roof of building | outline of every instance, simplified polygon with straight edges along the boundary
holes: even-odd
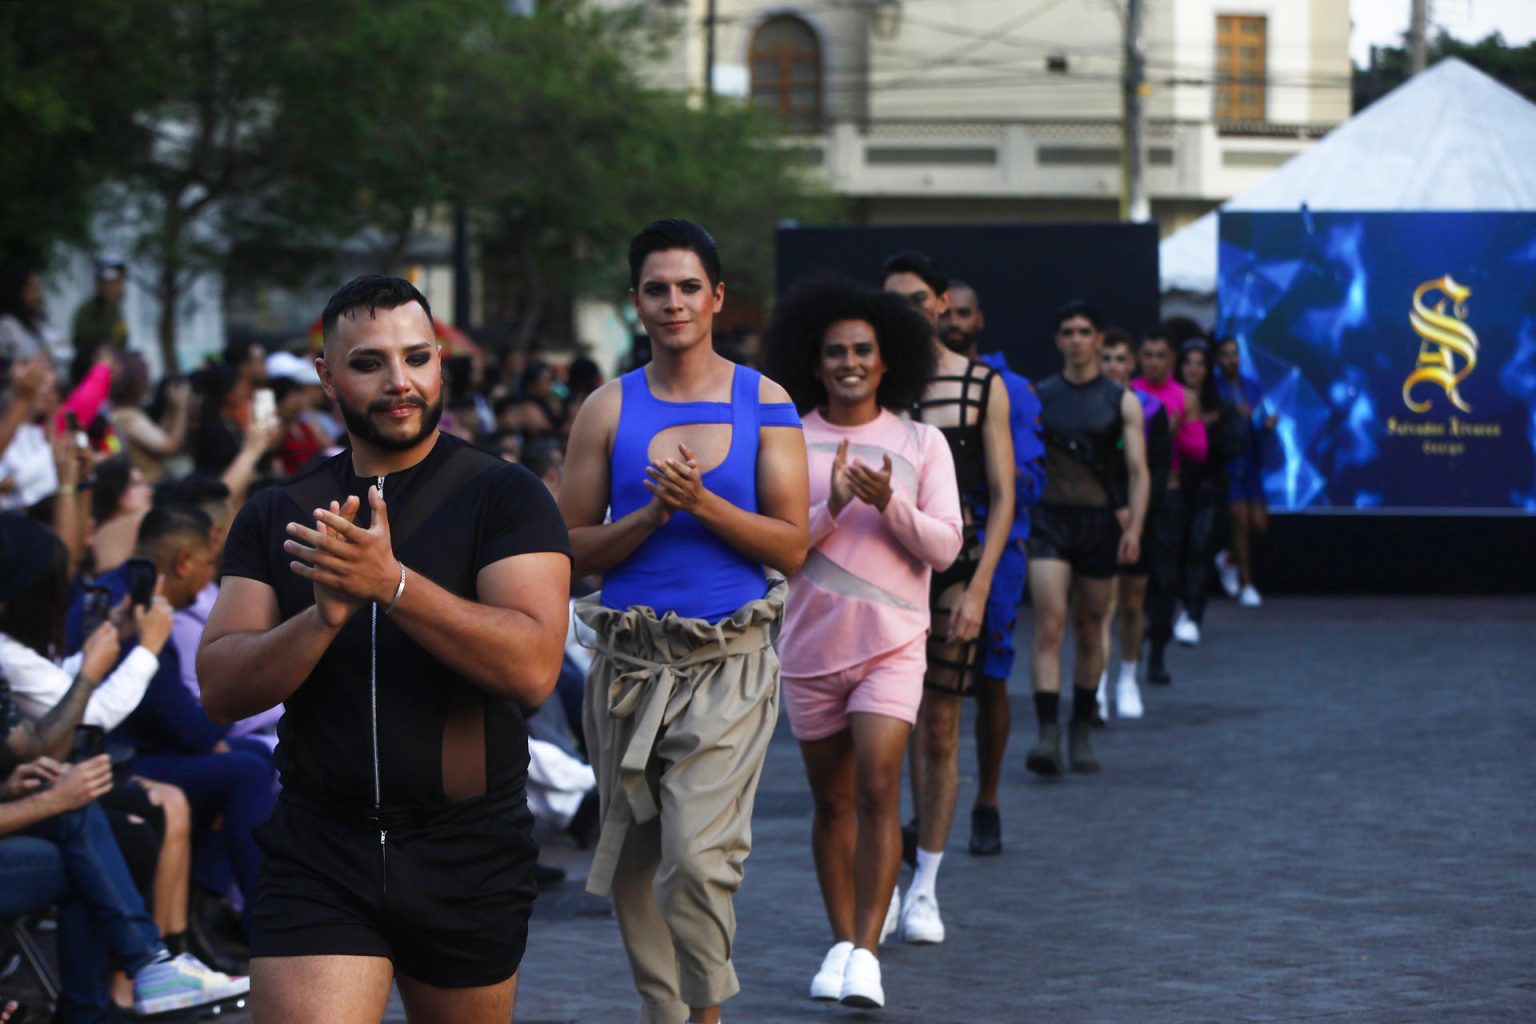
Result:
[[[1222,210],[1295,210],[1372,211],[1376,210],[1459,211],[1536,210],[1536,105],[1458,58],[1448,58],[1402,85],[1335,129],[1316,145],[1286,162],[1260,184],[1220,206]],[[1214,294],[1217,274],[1217,210],[1165,238],[1160,247],[1162,291]]]

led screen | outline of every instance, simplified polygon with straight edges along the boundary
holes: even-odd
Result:
[[[1266,390],[1266,410],[1278,420],[1266,439],[1264,482],[1270,506],[1277,510],[1470,510],[1536,513],[1536,214],[1483,213],[1223,213],[1220,218],[1218,333],[1239,339],[1246,369],[1256,375]]]

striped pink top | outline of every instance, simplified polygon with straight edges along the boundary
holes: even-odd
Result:
[[[783,627],[777,644],[783,675],[795,677],[817,676],[843,670],[900,647],[927,632],[930,624],[928,593],[931,570],[949,567],[962,545],[962,524],[953,459],[940,430],[883,410],[875,420],[852,428],[832,425],[816,410],[803,417],[810,474],[810,550],[804,566],[791,579]],[[855,497],[834,518],[828,509],[831,469],[842,440],[850,441],[848,459],[878,469],[887,453],[892,460],[892,496],[883,512]]]

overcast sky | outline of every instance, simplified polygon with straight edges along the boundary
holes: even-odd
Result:
[[[1508,42],[1522,44],[1536,38],[1536,0],[1430,0],[1432,29],[1442,27],[1459,39],[1480,40],[1494,31],[1500,31]],[[1398,45],[1408,26],[1411,7],[1411,0],[1350,0],[1352,24],[1351,53],[1355,63],[1368,64],[1370,45]]]

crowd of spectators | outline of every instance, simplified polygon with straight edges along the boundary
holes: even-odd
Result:
[[[93,816],[76,830],[100,844],[108,827],[141,909],[125,893],[96,892],[123,921],[150,918],[172,957],[186,952],[207,966],[210,992],[245,970],[248,901],[261,857],[253,831],[268,816],[278,784],[272,759],[280,708],[232,726],[216,724],[202,709],[194,655],[214,598],[225,531],[251,493],[284,483],[343,449],[346,425],[322,389],[315,365],[320,338],[311,332],[277,349],[237,340],[190,372],[154,375],[142,340],[130,336],[122,312],[124,267],[112,260],[98,266],[96,293],[72,319],[66,335],[45,314],[39,270],[15,264],[0,272],[0,634],[0,781],[10,777],[6,798],[59,793],[38,812],[55,832],[69,814]],[[604,382],[590,358],[556,362],[536,348],[493,354],[456,331],[444,330],[444,430],[527,466],[554,492],[560,487],[566,435],[582,402]],[[0,815],[0,888],[14,891],[44,841],[64,871],[73,848],[54,834],[38,840],[39,821]],[[92,1020],[108,994],[122,1008],[139,1002],[130,973],[120,973],[110,988],[77,971],[66,977],[61,1012]],[[119,943],[102,955],[73,953],[90,942],[62,911],[60,944],[76,962],[138,968]],[[0,900],[0,922],[53,905],[65,895],[42,886],[26,900]],[[585,830],[594,811],[556,781],[544,793],[565,823],[581,812]],[[548,751],[551,769],[566,776],[585,767]],[[573,730],[555,723],[547,731],[570,750]]]

